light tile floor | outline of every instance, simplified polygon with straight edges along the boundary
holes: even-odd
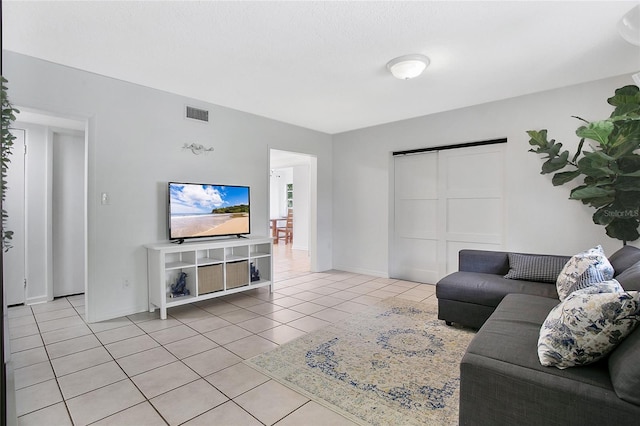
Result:
[[[84,296],[72,296],[37,305],[9,308],[9,330],[16,391],[16,408],[19,425],[199,425],[353,425],[351,421],[293,391],[242,363],[246,359],[267,351],[309,332],[340,320],[366,306],[390,296],[436,304],[435,286],[337,271],[310,274],[307,252],[292,250],[290,245],[274,245],[275,292],[271,294],[267,287],[169,309],[167,321],[159,319],[159,313],[141,313],[98,323],[84,323]]]

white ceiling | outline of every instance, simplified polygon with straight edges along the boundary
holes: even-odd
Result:
[[[639,71],[640,49],[624,41],[615,30],[618,20],[639,1],[514,1],[454,1],[376,2],[264,1],[256,2],[180,1],[160,2],[66,1],[3,1],[3,48],[69,66],[221,105],[331,134]],[[419,52],[430,57],[432,63],[423,76],[407,81],[395,80],[384,67],[392,57]]]

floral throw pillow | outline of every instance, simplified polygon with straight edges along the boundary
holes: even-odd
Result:
[[[621,286],[613,280],[588,287],[574,292],[562,302],[551,310],[541,328],[538,343],[538,356],[542,366],[554,366],[561,369],[588,364],[600,360],[612,350],[628,335],[633,331],[640,321],[640,292],[620,292]]]
[[[556,281],[556,286],[560,301],[565,300],[572,292],[596,283],[612,279],[614,272],[613,268],[604,253],[603,248],[599,245],[595,247],[575,255],[565,264]]]

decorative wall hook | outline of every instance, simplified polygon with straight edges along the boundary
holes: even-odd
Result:
[[[200,144],[193,143],[189,144],[185,143],[183,147],[181,148],[184,150],[186,149],[191,150],[192,154],[199,155],[203,153],[214,151],[214,148],[212,147],[207,148]]]

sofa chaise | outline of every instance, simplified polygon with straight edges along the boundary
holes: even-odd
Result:
[[[540,275],[523,265],[522,271],[514,271],[509,260],[533,259],[534,262],[554,267],[559,272],[563,265],[569,260],[571,256],[542,255],[476,250],[460,250],[459,255],[459,270],[439,280],[436,286],[436,295],[438,302],[438,318],[449,324],[454,323],[477,329],[487,320],[504,297],[510,293],[528,294],[558,299],[558,295],[553,281],[557,275],[547,277],[546,282],[524,278]],[[510,273],[515,279],[505,278]]]

